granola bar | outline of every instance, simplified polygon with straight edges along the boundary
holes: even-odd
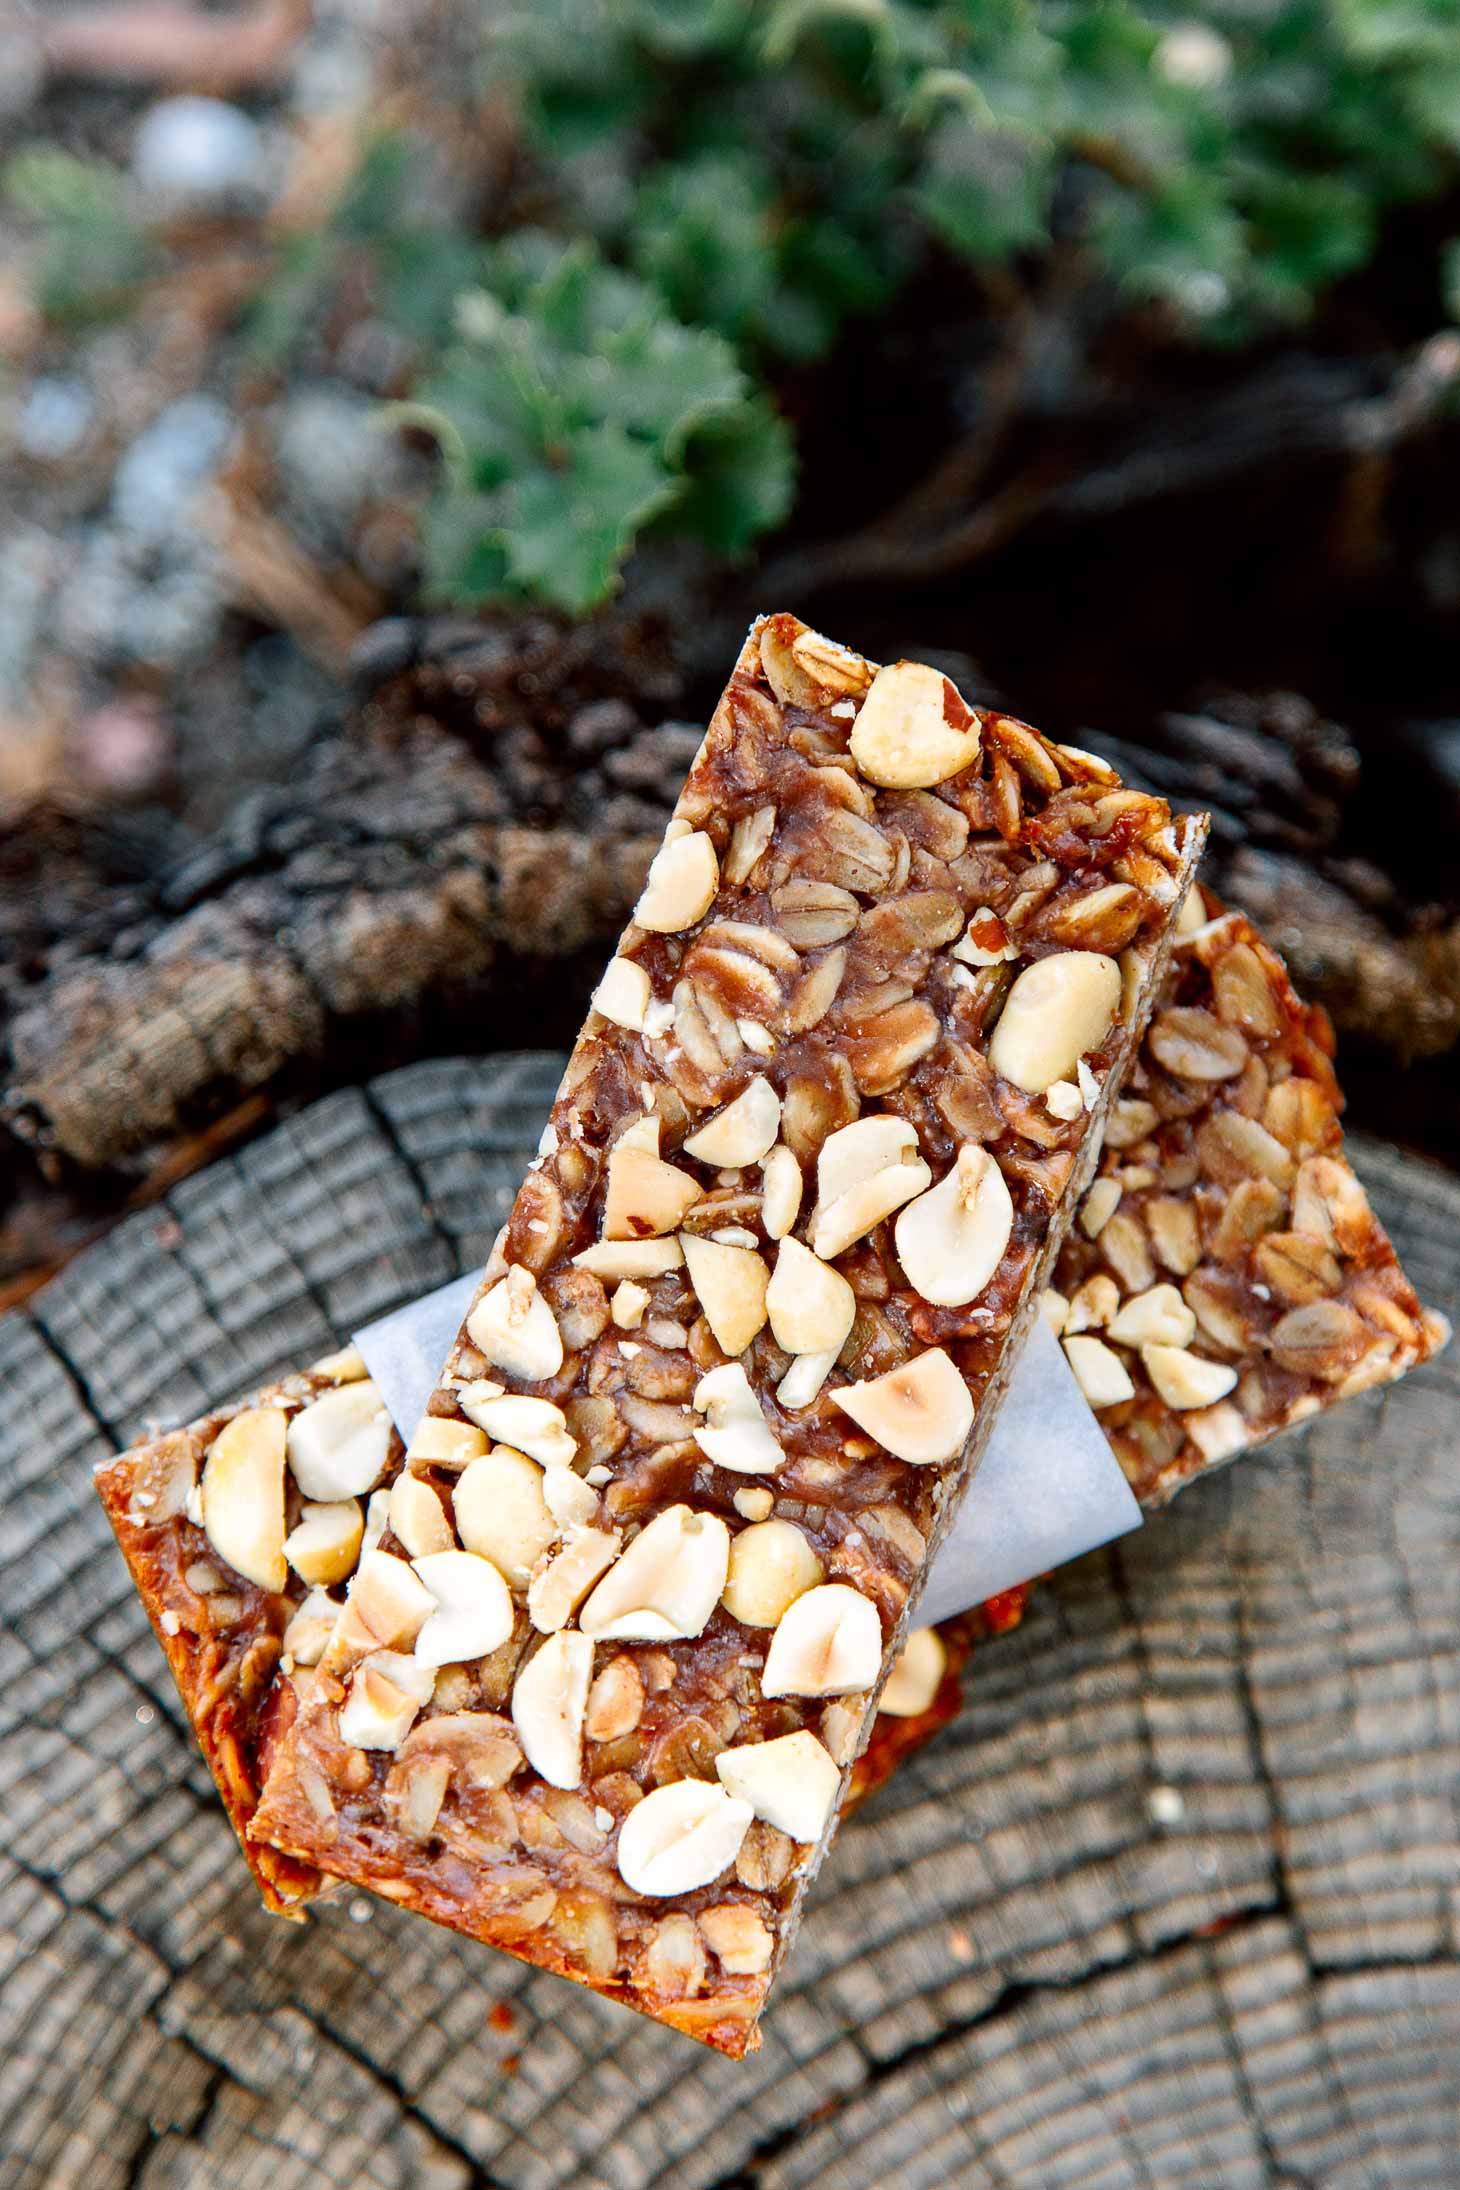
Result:
[[[240,1402],[140,1445],[98,1467],[96,1487],[177,1685],[192,1728],[264,1898],[273,1912],[293,1915],[324,1883],[312,1865],[246,1837],[272,1748],[296,1702],[287,1674],[318,1661],[341,1606],[328,1592],[355,1570],[362,1548],[385,1529],[387,1499],[375,1487],[400,1465],[401,1443],[355,1349],[351,1347]]]
[[[1352,1394],[1392,1380],[1434,1353],[1449,1334],[1443,1319],[1423,1310],[1344,1153],[1327,1016],[1298,998],[1282,961],[1245,917],[1198,889],[1189,898],[1161,997],[1126,1087],[1108,1116],[1100,1173],[1063,1248],[1045,1310],[1135,1492],[1144,1504],[1161,1504],[1192,1477]]]
[[[298,1710],[276,1745],[250,1837],[626,2002],[737,2057],[747,2050],[924,1572],[977,1461],[1022,1334],[1094,1159],[1104,1111],[1147,1013],[1204,827],[1121,785],[1108,767],[1003,715],[972,710],[935,669],[904,662],[879,670],[783,615],[759,622],[741,655],[566,1074],[543,1143],[393,1491],[386,1536],[361,1563],[318,1667],[295,1676]]]
[[[1446,1319],[1422,1307],[1344,1154],[1328,1017],[1296,996],[1283,961],[1246,919],[1197,884],[1184,905],[1161,999],[1123,1093],[1108,1115],[1100,1170],[1061,1253],[1044,1308],[1139,1500],[1160,1506],[1191,1479],[1351,1395],[1397,1378],[1435,1353],[1450,1337]],[[979,1614],[915,1633],[881,1697],[884,1715],[858,1768],[858,1797],[884,1782],[898,1761],[955,1715],[962,1669],[979,1626]]]
[[[255,1807],[269,1732],[294,1700],[275,1691],[296,1666],[317,1662],[339,1601],[317,1587],[288,1649],[289,1623],[307,1588],[292,1571],[283,1595],[257,1589],[228,1565],[185,1514],[214,1443],[237,1415],[278,1405],[291,1414],[324,1392],[364,1377],[359,1357],[350,1350],[106,1465],[98,1484],[240,1837]],[[1282,1100],[1317,1126],[1327,1105],[1320,1150],[1346,1174],[1344,1201],[1357,1213],[1362,1191],[1345,1164],[1336,1119],[1343,1101],[1331,1064],[1332,1038],[1325,1013],[1297,998],[1279,958],[1243,920],[1197,884],[1183,907],[1161,1004],[1231,1014],[1233,951],[1253,951],[1275,998],[1274,1030],[1257,1044],[1269,1082],[1310,1082]],[[1197,1409],[1196,1437],[1145,1375],[1138,1348],[1118,1337],[1109,1341],[1139,1391],[1104,1412],[1135,1491],[1147,1506],[1160,1504],[1196,1474],[1340,1397],[1333,1381],[1312,1376],[1279,1405],[1273,1383],[1253,1383],[1270,1361],[1259,1338],[1232,1357],[1238,1398],[1261,1392],[1267,1404],[1245,1423],[1241,1442],[1204,1440],[1206,1409]],[[963,1667],[975,1643],[1017,1624],[1027,1585],[932,1630],[914,1630],[882,1693],[874,1728],[852,1771],[848,1806],[886,1782],[898,1763],[958,1713]],[[1448,1335],[1443,1319],[1421,1308],[1371,1213],[1334,1246],[1335,1299],[1364,1274],[1382,1270],[1385,1296],[1404,1316],[1393,1352],[1369,1365],[1394,1378],[1438,1349]],[[1148,1033],[1102,1159],[1101,1176],[1118,1177],[1132,1166],[1122,1127],[1142,1123],[1152,1074],[1165,1079]],[[321,1882],[312,1870],[262,1845],[244,1843],[270,1905],[297,1908]],[[1062,1329],[1089,1278],[1090,1248],[1079,1231],[1063,1248],[1047,1309]],[[1215,1232],[1225,1205],[1219,1182],[1200,1174],[1166,1197],[1191,1207],[1197,1240]],[[1202,1149],[1202,1128],[1226,1107],[1220,1081],[1203,1087],[1198,1108],[1179,1112],[1192,1145]],[[1162,1211],[1154,1233],[1167,1242],[1191,1235],[1184,1219]],[[1085,1293],[1077,1316],[1110,1309],[1112,1296],[1099,1287]],[[383,1498],[377,1497],[365,1541],[381,1534]],[[1213,1350],[1198,1330],[1192,1348],[1201,1357]]]

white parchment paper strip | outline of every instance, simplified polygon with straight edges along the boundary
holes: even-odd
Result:
[[[1077,1384],[1060,1345],[1042,1318],[1037,1317],[1007,1390],[982,1461],[930,1575],[916,1614],[920,1624],[933,1624],[1141,1526],[1142,1510]]]
[[[1051,1332],[1038,1318],[1016,1369],[982,1462],[927,1583],[917,1616],[926,1625],[953,1615],[1140,1526],[1142,1513]],[[422,1413],[476,1289],[479,1273],[467,1275],[357,1332],[356,1342],[400,1432],[407,1439]]]

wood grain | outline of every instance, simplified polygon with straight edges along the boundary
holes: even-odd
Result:
[[[559,1061],[526,1056],[424,1064],[322,1102],[124,1224],[0,1330],[0,1697],[0,2183],[8,2190],[350,2190],[354,2188],[573,2190],[971,2184],[979,2190],[1379,2190],[1453,2182],[1460,2086],[1460,1365],[1454,1352],[1194,1488],[1137,1537],[1066,1570],[1034,1599],[1023,1627],[980,1653],[964,1714],[841,1833],[757,2058],[737,2066],[485,1950],[348,1894],[297,1933],[260,1911],[88,1482],[91,1464],[152,1421],[176,1422],[322,1350],[355,1323],[484,1256],[545,1115]],[[1460,1185],[1370,1143],[1352,1151],[1422,1295],[1454,1316],[1460,1306]]]

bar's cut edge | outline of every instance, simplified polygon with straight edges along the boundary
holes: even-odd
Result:
[[[163,1623],[168,1609],[161,1591],[151,1584],[141,1545],[132,1540],[142,1532],[129,1518],[131,1480],[141,1459],[173,1437],[187,1437],[199,1431],[198,1424],[134,1446],[98,1465],[92,1479],[137,1594],[164,1655],[193,1740],[210,1773],[229,1824],[269,1912],[293,1922],[304,1922],[304,1905],[326,1890],[329,1882],[314,1864],[249,1838],[248,1830],[263,1786],[244,1783],[227,1769],[223,1747],[204,1722],[195,1655],[182,1628],[170,1633]],[[201,1418],[202,1425],[221,1425],[232,1415],[269,1397],[272,1387],[262,1393]]]
[[[261,1692],[252,1732],[254,1777],[229,1768],[231,1757],[208,1717],[211,1699],[201,1675],[199,1637],[186,1624],[187,1605],[180,1596],[175,1606],[152,1572],[147,1537],[167,1525],[196,1529],[199,1554],[225,1566],[255,1603],[251,1629],[255,1643],[286,1628],[283,1597],[276,1612],[266,1612],[271,1596],[239,1576],[180,1506],[163,1513],[136,1511],[133,1494],[147,1468],[166,1470],[170,1451],[187,1464],[196,1486],[210,1448],[230,1421],[251,1410],[277,1405],[296,1412],[329,1393],[365,1380],[363,1365],[348,1345],[301,1369],[280,1374],[249,1394],[215,1407],[181,1427],[145,1438],[98,1463],[92,1471],[94,1485],[141,1603],[164,1654],[192,1736],[215,1783],[227,1817],[269,1912],[301,1922],[304,1906],[336,1884],[316,1863],[251,1838],[248,1830],[262,1794],[267,1759],[282,1730],[272,1712],[288,1684],[281,1679],[277,1660]],[[173,1632],[163,1623],[171,1612],[179,1622]]]

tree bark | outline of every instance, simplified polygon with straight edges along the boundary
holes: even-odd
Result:
[[[53,804],[0,836],[0,1117],[61,1174],[151,1171],[177,1143],[255,1089],[339,1085],[380,1061],[442,1046],[440,1026],[486,1019],[486,999],[530,976],[533,963],[600,949],[624,923],[700,735],[695,726],[666,720],[680,685],[663,633],[648,619],[617,617],[567,629],[543,616],[481,622],[392,620],[373,627],[359,647],[354,698],[338,723],[324,723],[296,780],[246,798],[207,842],[180,847],[158,822],[109,820]]]
[[[1460,2074],[1460,1958],[1456,1944],[1460,1569],[1460,1362],[1454,1352],[1196,1486],[1137,1535],[1064,1571],[1035,1596],[1022,1627],[978,1652],[962,1716],[841,1833],[758,2056],[739,2067],[392,1910],[346,1896],[298,1932],[261,1914],[91,1490],[89,1466],[156,1417],[176,1422],[328,1347],[366,1317],[482,1258],[536,1140],[562,1060],[543,1054],[427,1063],[328,1098],[126,1222],[0,1331],[8,1403],[0,1436],[0,1585],[8,1619],[0,1867],[0,2150],[16,2187],[322,2190],[362,2180],[401,2190],[651,2190],[863,2190],[889,2183],[1005,2190],[1294,2190],[1298,2184],[1435,2186],[1452,2180]],[[1460,1186],[1360,1138],[1352,1154],[1424,1297],[1456,1317]]]
[[[523,828],[494,819],[490,778],[455,740],[425,736],[386,756],[330,745],[298,792],[274,794],[251,819],[247,843],[215,844],[167,880],[132,931],[54,967],[20,1003],[9,1026],[4,1111],[15,1132],[91,1171],[117,1165],[180,1133],[206,1108],[267,1083],[297,1059],[321,1059],[349,1020],[405,1017],[434,1000],[466,1006],[487,990],[497,960],[565,957],[617,931],[633,907],[656,837],[597,838],[579,830]]]
[[[300,785],[255,798],[211,841],[143,883],[128,883],[58,912],[52,937],[27,940],[40,971],[13,979],[0,1053],[0,1112],[17,1136],[87,1172],[143,1164],[211,1116],[304,1062],[327,1067],[331,1049],[380,1029],[386,1039],[419,1049],[422,1017],[454,1012],[464,1024],[523,962],[605,950],[629,913],[695,733],[688,726],[648,729],[625,707],[585,814],[571,756],[526,757],[493,743],[484,755],[436,725],[324,740]],[[1332,869],[1342,792],[1353,794],[1358,758],[1301,701],[1281,703],[1299,727],[1287,744],[1254,707],[1246,720],[1168,716],[1156,747],[1103,740],[1125,773],[1186,804],[1216,808],[1210,880],[1263,925],[1289,957],[1303,993],[1328,1005],[1340,1027],[1407,1056],[1446,1051],[1460,1028],[1460,928],[1439,923],[1405,936],[1347,891]],[[557,818],[541,829],[521,825],[524,807]]]

